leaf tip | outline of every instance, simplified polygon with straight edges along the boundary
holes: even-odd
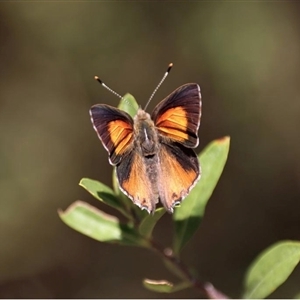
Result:
[[[87,178],[82,178],[79,182],[79,186],[80,186],[84,187],[84,182],[86,179]]]
[[[216,143],[223,144],[229,144],[230,142],[230,136],[225,136],[216,140]]]
[[[153,280],[145,278],[143,281],[144,283],[154,285],[164,285],[173,286],[173,284],[168,281],[164,280]]]
[[[134,98],[135,99],[133,95],[129,93],[127,93],[122,97],[125,98]]]
[[[76,207],[78,206],[88,204],[80,200],[78,200],[72,203],[72,204],[68,206],[66,210],[63,210],[60,208],[57,210],[59,215],[62,216],[67,214]]]
[[[64,213],[64,212],[60,207],[59,209],[58,207],[57,212],[60,218],[61,217],[62,217]]]

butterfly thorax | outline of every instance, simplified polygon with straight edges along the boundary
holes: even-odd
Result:
[[[145,110],[139,109],[134,119],[134,127],[135,141],[135,145],[141,152],[144,157],[150,157],[157,154],[158,150],[158,138],[154,123],[149,114],[144,111]]]

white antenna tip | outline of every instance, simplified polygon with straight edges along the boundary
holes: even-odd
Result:
[[[173,63],[170,63],[167,70],[167,72],[168,74],[173,66]]]
[[[173,63],[170,63],[168,66],[168,68],[166,72],[161,80],[153,92],[146,104],[144,109],[145,111],[147,107],[150,102],[157,91],[158,89],[164,81],[168,75],[173,65]]]

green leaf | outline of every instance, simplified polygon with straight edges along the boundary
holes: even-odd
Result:
[[[157,210],[156,208],[154,215],[148,214],[142,221],[139,227],[139,233],[143,236],[147,238],[150,238],[152,235],[153,230],[156,224],[161,217],[165,214],[166,210],[163,208],[158,208]]]
[[[129,216],[126,210],[124,203],[117,198],[112,189],[100,182],[92,179],[86,178],[82,178],[79,184],[81,186],[97,199],[102,202],[118,210],[124,215],[128,217],[130,217]]]
[[[287,279],[299,262],[300,258],[300,242],[288,241],[281,241],[269,247],[258,256],[251,265],[246,275],[245,286],[245,290],[243,298],[253,299],[254,298],[264,298],[268,296],[278,288]]]
[[[125,111],[126,112],[133,118],[136,114],[139,106],[138,105],[135,99],[131,94],[127,93],[121,100],[119,104],[118,108]]]
[[[187,198],[181,203],[180,207],[176,208],[173,217],[175,224],[175,234],[173,244],[174,252],[178,255],[188,241],[196,231],[201,221],[204,214],[206,204],[210,197],[222,173],[228,156],[230,141],[230,137],[224,137],[224,138],[213,141],[203,150],[199,157],[202,172],[200,180],[192,190]]]
[[[75,230],[89,237],[102,242],[118,243],[124,245],[148,246],[148,243],[140,237],[138,233],[133,229],[125,224],[120,223],[119,219],[111,215],[109,215],[86,203],[81,201],[76,201],[64,211],[59,211],[59,215],[63,222]]]
[[[112,183],[114,192],[116,196],[120,196],[118,195],[122,194],[121,189],[120,191],[118,180],[116,174],[116,167],[113,167],[112,178]]]
[[[163,293],[171,293],[175,292],[191,287],[191,284],[188,282],[182,282],[178,284],[174,285],[174,284],[168,281],[164,280],[156,281],[157,280],[144,279],[143,283],[144,287],[152,291]]]

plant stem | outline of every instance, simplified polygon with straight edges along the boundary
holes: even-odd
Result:
[[[164,248],[154,240],[150,241],[152,251],[153,250],[161,256],[168,261],[180,271],[191,285],[192,286],[201,292],[206,298],[213,299],[228,299],[228,297],[224,294],[217,290],[212,284],[207,282],[205,283],[201,281],[192,274],[188,268],[178,257],[174,256],[173,251],[169,248]]]

